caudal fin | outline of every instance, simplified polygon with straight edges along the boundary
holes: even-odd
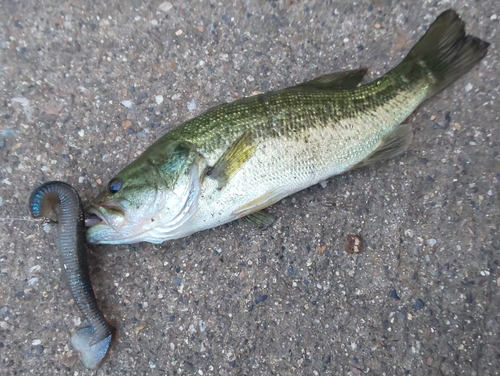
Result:
[[[465,25],[454,10],[450,9],[443,12],[431,25],[426,33],[411,50],[401,64],[408,63],[418,64],[423,67],[430,73],[432,84],[432,88],[427,97],[429,97],[439,92],[458,78],[466,73],[486,55],[489,43],[470,35],[466,35],[465,30]]]

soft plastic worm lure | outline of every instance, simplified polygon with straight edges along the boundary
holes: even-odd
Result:
[[[59,252],[59,256],[63,271],[67,277],[72,296],[88,325],[78,330],[72,337],[71,341],[73,346],[80,354],[81,361],[86,368],[93,369],[99,366],[108,352],[114,335],[114,328],[108,324],[98,306],[91,284],[85,242],[85,236],[84,213],[80,198],[75,189],[66,183],[57,181],[53,181],[44,184],[32,192],[30,199],[30,209],[33,217],[37,218],[41,217],[50,218],[56,212],[57,222],[57,241]]]

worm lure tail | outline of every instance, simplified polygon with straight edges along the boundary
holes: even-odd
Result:
[[[80,354],[81,360],[85,367],[93,369],[99,366],[108,352],[113,338],[114,328],[108,325],[97,304],[90,279],[85,242],[85,236],[84,213],[80,198],[76,190],[65,182],[53,181],[44,184],[33,191],[30,197],[30,210],[33,217],[38,218],[43,217],[51,219],[55,213],[57,220],[57,241],[62,268],[67,277],[72,296],[80,311],[89,325],[77,331],[72,337],[72,343],[74,347]]]

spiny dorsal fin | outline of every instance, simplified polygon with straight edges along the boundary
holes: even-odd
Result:
[[[251,133],[246,132],[236,140],[224,153],[209,172],[206,174],[219,182],[218,189],[222,189],[233,175],[240,169],[242,165],[248,161],[254,153],[256,147]]]
[[[380,161],[394,157],[406,151],[412,140],[413,136],[411,125],[401,125],[383,138],[378,148],[369,156],[364,160],[356,165],[355,168],[371,165]]]
[[[354,70],[344,71],[327,74],[294,86],[288,89],[303,88],[307,88],[319,90],[340,90],[356,88],[368,71],[366,67]]]

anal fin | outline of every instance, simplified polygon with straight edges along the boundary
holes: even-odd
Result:
[[[382,139],[378,148],[370,155],[354,167],[355,168],[367,166],[380,162],[380,161],[394,157],[406,151],[413,138],[413,133],[410,124],[399,126],[389,134]]]
[[[246,132],[238,138],[224,153],[215,164],[208,172],[207,175],[218,181],[218,190],[222,189],[233,175],[251,158],[255,150],[256,146],[253,140],[253,138],[250,132]]]

